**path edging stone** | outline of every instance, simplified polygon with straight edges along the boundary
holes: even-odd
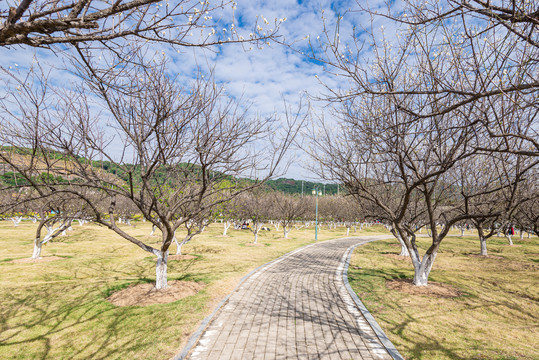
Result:
[[[357,247],[373,241],[379,240],[381,239],[374,239],[350,247],[345,254],[346,258],[342,274],[343,281],[346,289],[358,308],[369,324],[382,344],[386,349],[392,358],[396,360],[405,360],[395,347],[365,306],[351,287],[348,280],[348,270],[353,250]]]

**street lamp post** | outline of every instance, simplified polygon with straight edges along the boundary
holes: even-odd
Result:
[[[316,204],[315,221],[315,241],[317,241],[318,229],[318,197],[322,195],[322,192],[315,188],[315,189],[312,190],[312,194],[316,196]]]

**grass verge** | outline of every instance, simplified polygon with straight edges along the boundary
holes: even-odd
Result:
[[[488,241],[489,258],[478,257],[480,243],[475,236],[461,237],[448,237],[443,241],[429,280],[452,288],[460,294],[456,297],[403,292],[394,284],[397,279],[413,279],[413,269],[409,259],[396,256],[400,249],[394,240],[377,241],[357,248],[353,254],[348,274],[351,285],[398,350],[406,359],[538,359],[539,327],[539,289],[537,281],[539,252],[539,242],[537,238],[516,240],[514,246],[508,246],[505,238],[495,238]],[[423,252],[428,247],[429,239],[418,239]]]

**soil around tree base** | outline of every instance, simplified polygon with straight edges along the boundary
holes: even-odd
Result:
[[[116,292],[107,298],[111,303],[119,307],[126,306],[145,306],[157,304],[165,304],[177,301],[183,298],[194,295],[200,291],[205,286],[203,284],[191,281],[182,281],[177,280],[173,281],[169,281],[167,289],[157,290],[153,283],[148,283],[132,285],[125,289]]]
[[[391,289],[403,292],[408,294],[415,295],[419,295],[432,297],[439,298],[451,298],[460,296],[462,294],[459,290],[447,284],[440,283],[429,281],[427,286],[417,286],[413,285],[412,279],[395,279],[397,280],[386,281],[386,286]]]
[[[48,256],[46,257],[41,257],[36,259],[30,258],[17,259],[9,261],[11,263],[32,263],[45,262],[49,262],[64,259],[64,258],[57,256]]]

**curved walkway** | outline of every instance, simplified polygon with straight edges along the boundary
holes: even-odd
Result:
[[[350,288],[346,276],[349,258],[353,247],[388,236],[365,236],[321,242],[303,247],[261,267],[247,276],[238,287],[204,323],[177,359],[323,359],[401,359],[399,354]]]

